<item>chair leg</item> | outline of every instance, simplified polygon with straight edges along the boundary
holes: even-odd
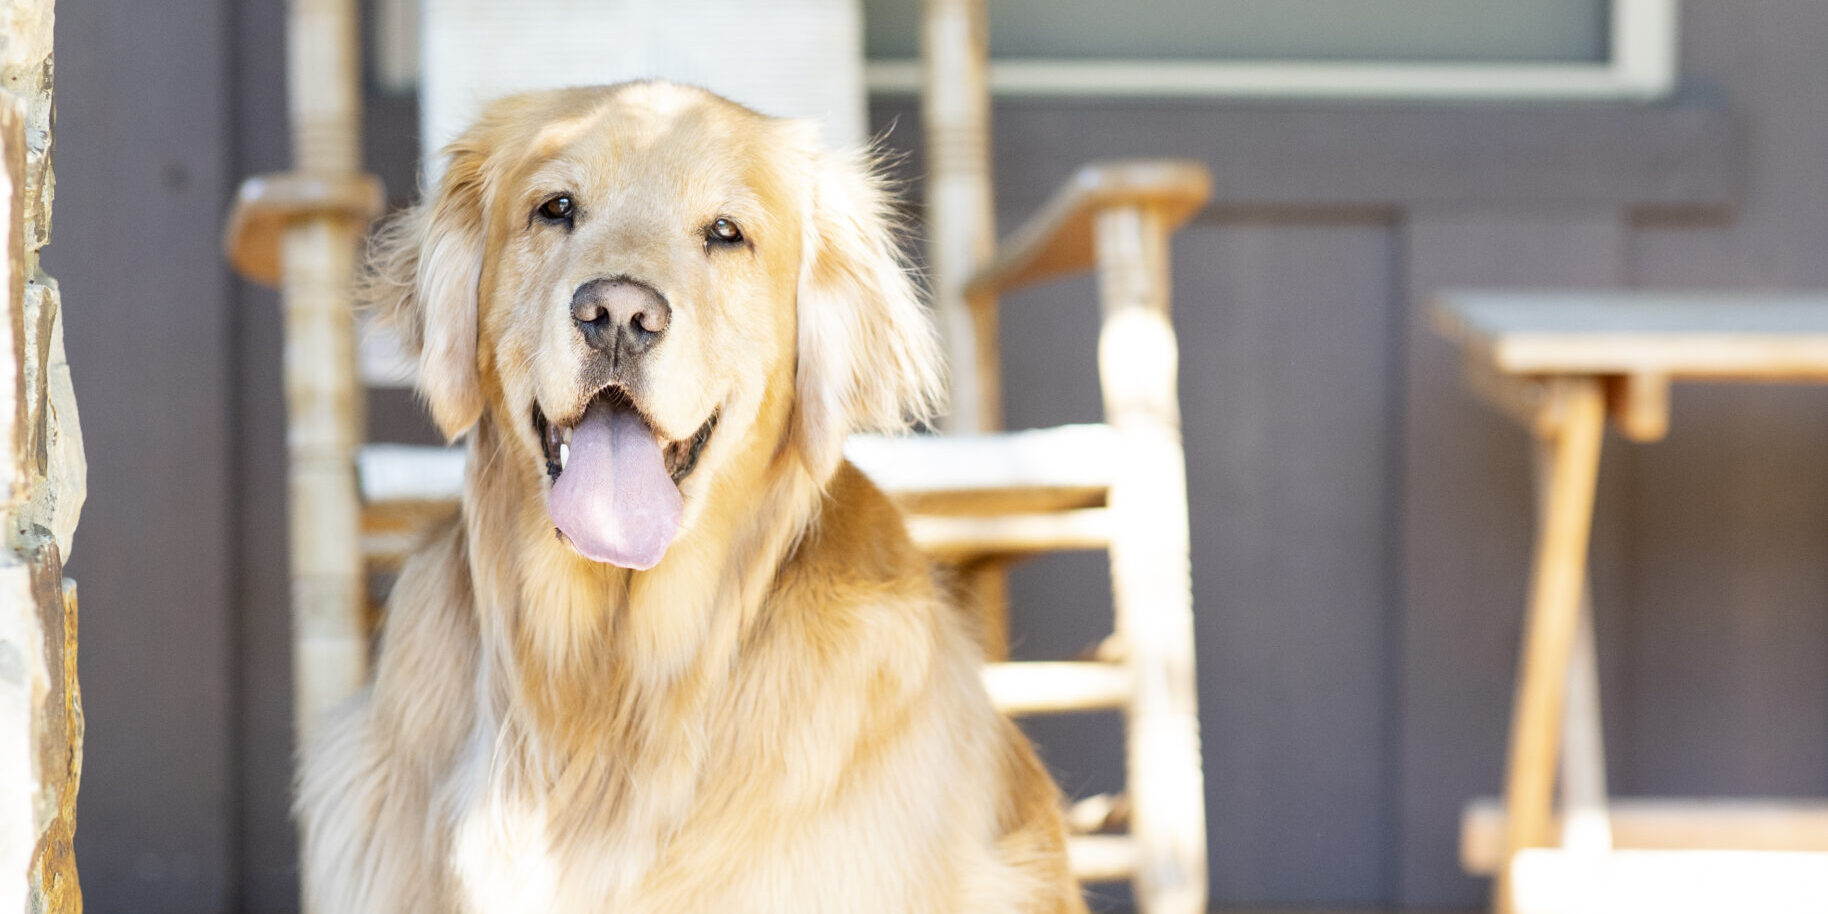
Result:
[[[1198,720],[1183,470],[1178,442],[1157,441],[1135,451],[1151,452],[1132,468],[1138,477],[1148,477],[1146,492],[1127,484],[1112,493],[1112,509],[1134,533],[1142,524],[1151,527],[1147,535],[1119,536],[1112,546],[1112,574],[1119,635],[1135,682],[1127,717],[1127,787],[1132,804],[1131,833],[1137,846],[1136,901],[1141,914],[1201,914],[1205,911],[1207,884],[1203,771]]]
[[[1001,558],[989,558],[972,562],[957,569],[958,586],[964,605],[971,606],[973,618],[978,627],[977,633],[987,661],[999,662],[1008,660],[1008,587],[1009,561]]]
[[[1117,628],[1134,675],[1134,690],[1128,713],[1127,762],[1133,837],[1137,847],[1136,900],[1141,914],[1203,914],[1207,895],[1204,792],[1198,727],[1185,470],[1176,387],[1178,350],[1168,310],[1167,234],[1159,213],[1140,207],[1115,207],[1096,216],[1096,244],[1104,319],[1098,352],[1106,415],[1122,442],[1125,471],[1109,495],[1113,526],[1111,558]]]
[[[1558,379],[1553,394],[1561,405],[1543,435],[1540,512],[1511,731],[1505,790],[1506,822],[1505,855],[1496,886],[1495,908],[1501,914],[1510,912],[1510,866],[1518,850],[1547,844],[1568,672],[1579,625],[1594,498],[1604,426],[1603,393],[1598,379]]]

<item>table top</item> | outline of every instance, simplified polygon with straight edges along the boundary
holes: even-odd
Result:
[[[1656,375],[1671,378],[1828,380],[1828,294],[1777,294],[1722,292],[1482,290],[1445,292],[1435,297],[1430,314],[1438,330],[1501,373],[1523,375]]]

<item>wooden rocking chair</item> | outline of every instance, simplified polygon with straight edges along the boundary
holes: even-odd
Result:
[[[853,439],[846,453],[901,504],[917,544],[955,566],[986,613],[987,685],[1000,708],[1017,715],[1120,709],[1126,712],[1127,791],[1080,801],[1071,812],[1073,870],[1085,882],[1133,881],[1138,908],[1147,914],[1204,912],[1207,889],[1203,781],[1196,709],[1186,493],[1177,392],[1177,345],[1169,314],[1168,236],[1205,204],[1211,181],[1203,165],[1188,161],[1126,161],[1088,165],[1001,247],[995,246],[990,185],[986,30],[983,0],[926,0],[924,33],[929,269],[954,368],[953,417],[949,435]],[[381,196],[350,155],[359,134],[351,0],[294,0],[292,89],[299,134],[299,172],[250,181],[237,204],[225,242],[242,274],[287,288],[287,359],[299,728],[303,732],[322,709],[359,685],[366,659],[363,594],[368,570],[396,565],[426,520],[450,510],[461,493],[462,453],[446,448],[359,443],[360,385],[397,386],[398,378],[359,377],[346,289],[357,235]],[[1102,317],[1098,359],[1107,423],[999,434],[1001,393],[996,348],[998,295],[1020,286],[1096,269]],[[1012,560],[1050,550],[1109,550],[1117,632],[1088,659],[1041,663],[1006,663],[1005,569]],[[333,66],[295,49],[326,46]],[[322,136],[339,137],[326,156]]]
[[[1203,206],[1211,190],[1205,166],[1186,160],[1104,162],[1083,167],[1030,221],[996,245],[991,190],[987,23],[984,0],[925,0],[922,45],[928,269],[954,372],[950,434],[899,439],[853,438],[847,454],[900,502],[917,543],[960,569],[986,614],[987,683],[999,707],[1014,715],[1117,709],[1126,711],[1126,793],[1079,801],[1071,814],[1073,870],[1086,882],[1132,880],[1139,910],[1151,914],[1203,913],[1207,891],[1203,778],[1197,721],[1185,476],[1177,388],[1177,344],[1169,314],[1169,235]],[[1097,356],[1107,423],[1003,433],[996,300],[1010,290],[1088,270],[1097,274],[1102,321]],[[1088,660],[1041,663],[1005,663],[1005,569],[1012,559],[1047,551],[1107,549],[1111,562],[1116,631]]]

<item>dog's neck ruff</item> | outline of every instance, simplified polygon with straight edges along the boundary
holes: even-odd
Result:
[[[738,456],[726,472],[756,474],[749,484],[725,478],[718,485],[760,493],[748,502],[705,507],[651,570],[635,571],[587,560],[554,536],[537,479],[522,479],[495,423],[486,419],[473,431],[464,509],[470,571],[480,611],[479,626],[496,674],[523,696],[619,693],[618,701],[640,694],[658,699],[703,670],[725,669],[764,611],[772,583],[817,514],[824,489],[793,446],[770,447],[760,457]],[[513,703],[534,710],[541,702]],[[549,708],[555,722],[562,709]]]

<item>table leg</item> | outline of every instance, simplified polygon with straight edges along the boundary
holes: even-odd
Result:
[[[1603,853],[1611,849],[1612,842],[1607,794],[1599,679],[1590,584],[1583,587],[1580,616],[1567,677],[1566,710],[1562,732],[1561,771],[1561,845],[1568,850],[1589,853]]]
[[[1566,708],[1563,720],[1560,765],[1561,845],[1567,850],[1603,853],[1612,847],[1607,797],[1600,690],[1590,573],[1583,578],[1579,616],[1566,682]],[[1537,438],[1534,449],[1535,493],[1538,525],[1543,523],[1548,501],[1548,471],[1553,462],[1553,446],[1547,439]],[[1606,389],[1608,415],[1616,415],[1613,389]]]
[[[1496,885],[1496,909],[1501,914],[1511,910],[1509,866],[1519,849],[1547,845],[1567,679],[1580,619],[1593,508],[1605,414],[1602,386],[1597,378],[1557,378],[1548,383],[1559,406],[1552,421],[1539,427],[1545,459],[1540,475],[1542,507],[1538,524],[1511,730],[1505,788],[1506,852]]]

